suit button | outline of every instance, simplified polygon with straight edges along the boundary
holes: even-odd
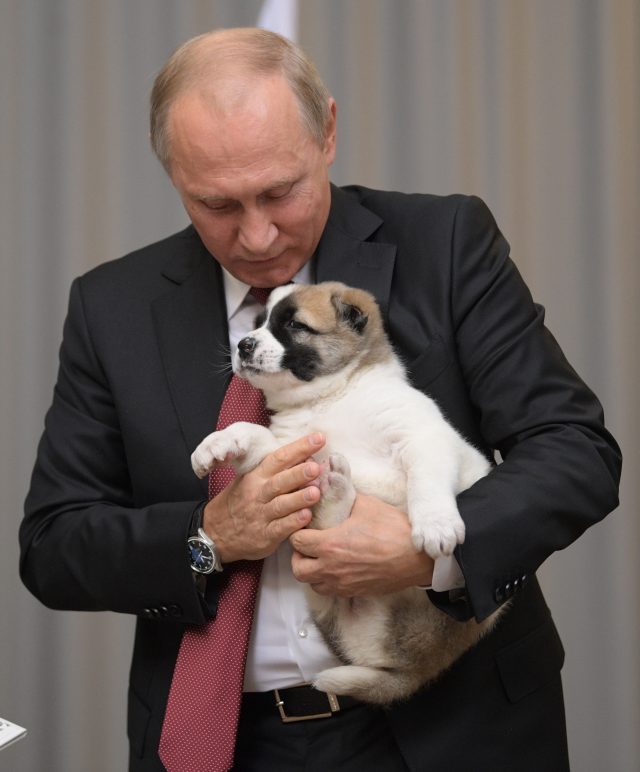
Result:
[[[163,616],[163,618],[168,616],[168,608],[165,606],[161,606],[159,610],[159,613],[162,618]]]
[[[178,618],[182,617],[183,612],[180,606],[176,604],[170,604],[168,607],[168,612],[169,616],[174,618]]]
[[[502,587],[496,587],[494,595],[496,602],[501,604],[505,601],[505,597],[504,588]]]
[[[504,588],[504,592],[506,597],[508,598],[512,596],[513,592],[512,586],[510,582],[507,582]]]

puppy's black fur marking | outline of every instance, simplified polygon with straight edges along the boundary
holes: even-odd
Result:
[[[320,368],[321,358],[318,352],[313,348],[297,340],[295,331],[287,327],[287,322],[291,321],[296,313],[297,307],[292,296],[286,296],[275,305],[270,313],[267,326],[272,335],[278,340],[285,350],[282,359],[282,367],[289,370],[298,379],[306,382],[313,380]]]
[[[308,346],[300,345],[296,345],[288,348],[282,359],[282,364],[284,368],[290,370],[292,374],[300,380],[307,381],[311,381],[317,374],[321,364],[319,355],[314,349]]]

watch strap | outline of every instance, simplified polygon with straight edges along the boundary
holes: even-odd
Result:
[[[208,501],[203,499],[196,507],[191,517],[188,531],[187,538],[198,535],[198,530],[202,527],[204,510]]]

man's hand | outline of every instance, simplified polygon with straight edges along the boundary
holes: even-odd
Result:
[[[371,496],[358,495],[349,518],[338,526],[324,530],[309,529],[296,531],[289,539],[295,551],[292,560],[293,573],[298,580],[309,584],[317,593],[347,597],[382,594],[397,591],[410,586],[430,585],[433,572],[433,561],[425,552],[417,552],[412,543],[410,524],[405,513]]]
[[[203,517],[203,529],[215,542],[223,563],[244,559],[256,560],[273,553],[279,544],[310,522],[312,514],[310,508],[320,499],[320,491],[316,483],[321,466],[310,458],[325,445],[325,437],[317,432],[288,444],[266,456],[254,470],[233,480],[223,491],[206,505]]]

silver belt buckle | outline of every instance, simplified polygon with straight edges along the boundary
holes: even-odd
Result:
[[[333,693],[324,692],[328,702],[329,712],[325,712],[314,714],[309,714],[302,716],[287,716],[285,709],[284,702],[281,697],[278,689],[274,689],[274,693],[276,698],[276,705],[278,708],[282,722],[287,723],[311,720],[331,717],[333,713],[341,711],[337,695]]]

